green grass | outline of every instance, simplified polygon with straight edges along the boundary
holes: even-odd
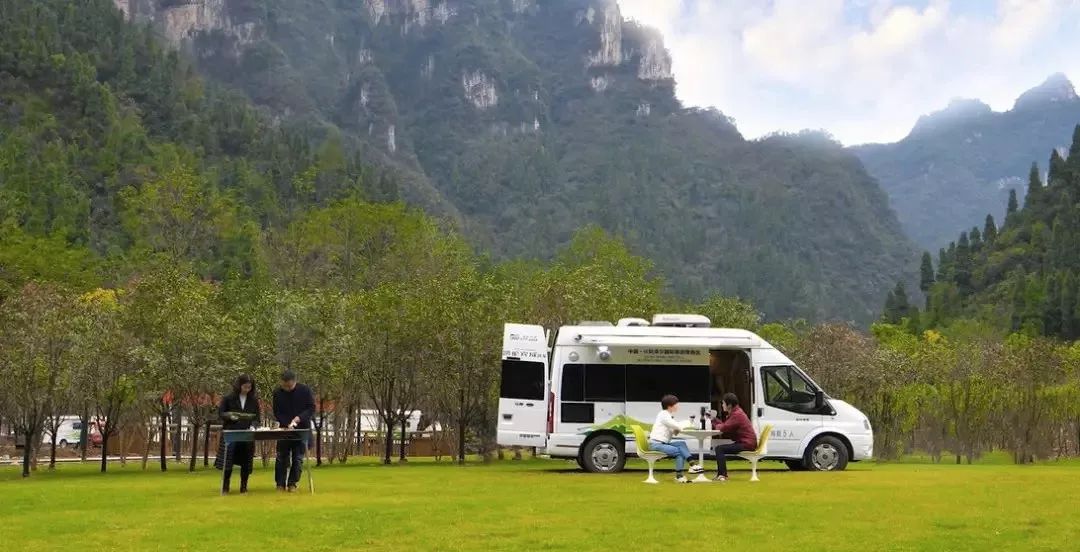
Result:
[[[794,473],[768,462],[759,483],[749,484],[745,464],[734,463],[733,480],[725,484],[676,485],[668,472],[660,475],[662,485],[642,485],[645,474],[637,469],[607,476],[578,473],[571,462],[540,460],[461,466],[420,460],[401,466],[382,467],[366,459],[314,470],[317,494],[278,494],[273,490],[272,469],[257,468],[251,494],[222,497],[217,494],[219,472],[211,469],[189,474],[175,466],[167,473],[112,466],[109,475],[97,474],[92,466],[65,465],[52,472],[42,469],[24,481],[16,468],[0,468],[0,539],[4,550],[46,550],[74,546],[87,550],[212,550],[230,543],[230,550],[296,550],[300,538],[306,550],[503,550],[660,549],[657,542],[683,550],[756,550],[1078,550],[1080,536],[1080,463],[1066,462],[1016,467],[994,457],[974,466],[911,464],[859,464],[842,473]]]

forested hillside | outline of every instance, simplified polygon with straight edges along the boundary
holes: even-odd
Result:
[[[924,327],[940,327],[966,317],[980,318],[1002,331],[1051,336],[1074,340],[1080,337],[1080,179],[1080,126],[1076,126],[1067,159],[1056,150],[1051,152],[1044,180],[1037,164],[1030,167],[1024,203],[1021,209],[1015,192],[1009,197],[1004,223],[999,227],[993,215],[985,215],[985,223],[960,233],[958,239],[939,251],[936,260],[928,253],[924,254],[921,269],[921,286],[928,294],[925,312],[913,318]],[[894,292],[885,317],[898,321],[909,307],[905,298],[898,302]]]
[[[981,223],[988,212],[1000,221],[1011,189],[1023,194],[1026,188],[1027,172],[1032,160],[1045,158],[1046,152],[1056,148],[1063,151],[1067,148],[1073,126],[1080,122],[1080,100],[1066,76],[1058,74],[1020,96],[1011,111],[997,112],[978,100],[956,100],[944,110],[922,117],[907,137],[895,144],[875,144],[851,148],[887,192],[905,230],[920,246],[936,250],[955,238],[956,228]]]
[[[0,155],[0,284],[9,290],[30,279],[58,281],[79,289],[124,279],[136,265],[161,252],[191,263],[201,276],[221,280],[230,272],[246,278],[266,273],[265,234],[306,209],[351,197],[382,201],[396,198],[396,186],[390,176],[371,169],[348,151],[343,139],[333,136],[314,144],[303,129],[274,124],[253,109],[245,98],[206,86],[179,54],[161,45],[153,31],[128,25],[109,1],[76,2],[0,2]]]
[[[114,0],[131,20],[146,23],[191,57],[203,73],[246,94],[274,119],[341,135],[358,144],[365,159],[399,173],[401,195],[411,204],[452,214],[471,242],[499,257],[547,258],[580,227],[591,222],[627,240],[633,251],[651,258],[677,294],[698,300],[714,290],[751,299],[767,316],[868,321],[876,316],[881,295],[914,255],[883,193],[852,155],[821,135],[785,136],[747,142],[722,113],[684,109],[674,97],[669,55],[658,33],[623,19],[614,0],[370,0],[343,2],[328,0]]]

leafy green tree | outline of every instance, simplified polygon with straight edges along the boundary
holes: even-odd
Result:
[[[120,430],[121,421],[136,401],[145,384],[152,384],[151,380],[142,380],[141,365],[134,354],[139,346],[125,321],[125,306],[117,290],[97,289],[80,296],[76,302],[77,314],[75,321],[78,329],[75,347],[80,387],[86,392],[93,407],[95,420],[100,421],[102,437],[100,471],[106,472],[110,441]],[[129,451],[120,450],[123,456]]]
[[[43,425],[48,417],[55,414],[53,410],[56,400],[71,384],[74,332],[70,299],[64,292],[55,286],[29,283],[0,305],[0,377],[5,382],[4,409],[15,430],[24,440],[22,468],[22,477],[29,477],[32,456],[40,444]]]

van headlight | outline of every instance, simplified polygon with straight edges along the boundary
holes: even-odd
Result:
[[[872,430],[871,429],[871,426],[869,421],[868,418],[864,418],[864,423],[863,421],[864,429],[868,431]]]

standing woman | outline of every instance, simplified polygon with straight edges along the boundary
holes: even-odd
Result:
[[[218,410],[223,423],[223,430],[237,430],[250,429],[261,411],[253,379],[248,374],[240,374],[233,384],[233,391],[221,399]],[[225,455],[222,494],[229,494],[233,465],[240,464],[240,493],[246,493],[249,477],[253,468],[254,442],[233,442],[226,446]]]

